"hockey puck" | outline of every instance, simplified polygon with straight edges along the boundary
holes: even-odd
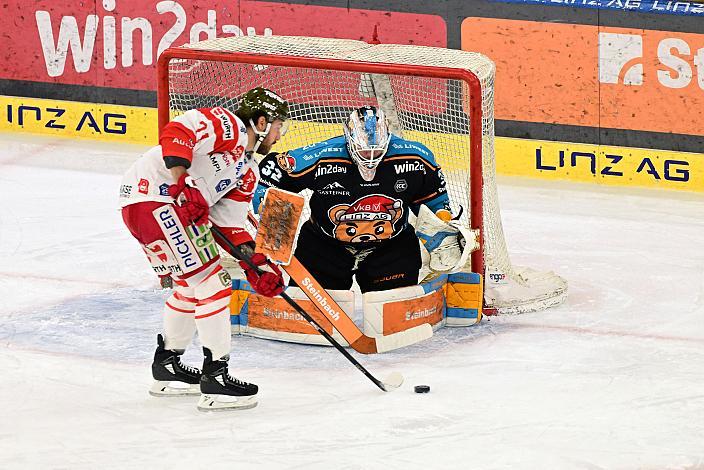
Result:
[[[417,393],[427,393],[430,391],[430,387],[427,385],[418,385],[414,386],[414,392]]]

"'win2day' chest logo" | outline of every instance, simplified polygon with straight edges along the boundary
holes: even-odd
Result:
[[[315,174],[315,178],[323,175],[334,174],[347,174],[347,169],[345,166],[333,164],[325,164],[318,167]]]
[[[397,164],[394,164],[394,169],[397,175],[404,173],[413,172],[421,172],[424,174],[426,173],[426,169],[424,164],[419,161],[408,161],[410,162],[405,162]]]

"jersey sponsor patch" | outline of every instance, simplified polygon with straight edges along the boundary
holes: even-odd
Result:
[[[234,140],[238,135],[237,129],[234,124],[227,112],[221,107],[217,107],[212,109],[212,113],[219,121],[223,130],[222,135],[222,140]]]
[[[146,194],[144,195],[148,194],[149,188],[149,184],[150,184],[148,180],[144,178],[141,178],[138,184],[138,189],[139,193]]]
[[[230,274],[224,269],[218,273],[218,277],[223,286],[228,287],[232,286],[232,280]]]
[[[178,137],[174,137],[171,143],[188,148],[192,150],[195,146],[195,144],[193,140],[192,139],[184,140]]]
[[[239,160],[242,156],[244,152],[245,148],[241,145],[236,146],[231,152],[231,153],[235,161]]]
[[[408,187],[408,185],[405,179],[401,179],[397,180],[394,186],[394,190],[397,192],[401,192],[405,191]]]
[[[125,198],[129,198],[131,195],[132,190],[132,186],[130,185],[121,185],[120,188],[119,196]]]
[[[390,147],[395,151],[400,152],[406,152],[410,151],[411,154],[419,154],[427,156],[430,156],[430,153],[426,149],[415,143],[409,141],[397,142],[391,142]]]
[[[347,151],[345,146],[329,146],[319,149],[318,151],[311,153],[303,153],[302,158],[307,161],[313,160],[317,160],[324,156],[328,156],[340,154],[341,155],[345,155]],[[306,146],[298,150],[304,151],[307,149],[315,147],[318,144],[312,144],[314,145]]]
[[[169,194],[168,190],[170,185],[168,183],[164,183],[159,186],[159,194],[162,196],[169,196]]]
[[[252,193],[256,186],[257,178],[253,170],[250,167],[248,170],[241,178],[238,182],[237,185],[238,190],[246,194]]]
[[[350,192],[339,182],[335,181],[324,186],[324,187],[317,191],[319,194],[326,195],[349,196]]]
[[[207,225],[202,225],[198,226],[194,225],[189,225],[186,229],[189,237],[196,249],[196,252],[203,264],[204,264],[216,257],[219,253],[212,233]]]
[[[157,275],[161,276],[169,274],[181,275],[182,271],[178,263],[174,254],[165,240],[157,240],[149,244],[142,246],[153,269]]]
[[[152,212],[154,217],[161,229],[183,273],[191,272],[199,267],[203,264],[191,240],[178,217],[172,205],[165,205],[156,209]]]
[[[225,190],[229,187],[231,183],[231,179],[223,179],[218,182],[215,187],[216,191],[219,193]]]

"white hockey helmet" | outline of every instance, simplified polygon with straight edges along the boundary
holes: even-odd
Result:
[[[344,128],[347,145],[351,158],[357,165],[363,179],[370,182],[374,177],[376,168],[381,161],[388,148],[390,137],[388,123],[382,110],[372,106],[364,106],[352,112]]]

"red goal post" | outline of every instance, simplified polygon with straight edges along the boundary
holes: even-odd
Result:
[[[158,63],[158,84],[159,130],[175,115],[195,107],[222,106],[236,109],[238,97],[250,88],[264,86],[277,92],[291,103],[291,130],[275,149],[282,151],[318,142],[342,133],[342,123],[353,109],[369,104],[381,107],[389,118],[391,131],[408,139],[419,141],[432,150],[445,174],[453,212],[464,211],[460,221],[480,233],[480,248],[471,255],[471,270],[485,275],[487,308],[509,313],[535,310],[562,302],[566,293],[566,282],[550,272],[553,285],[532,287],[529,280],[512,266],[508,257],[498,206],[495,176],[493,109],[494,63],[481,54],[455,50],[408,45],[370,44],[355,40],[276,36],[241,36],[215,39],[168,49],[161,54]],[[542,285],[546,277],[539,272]]]

